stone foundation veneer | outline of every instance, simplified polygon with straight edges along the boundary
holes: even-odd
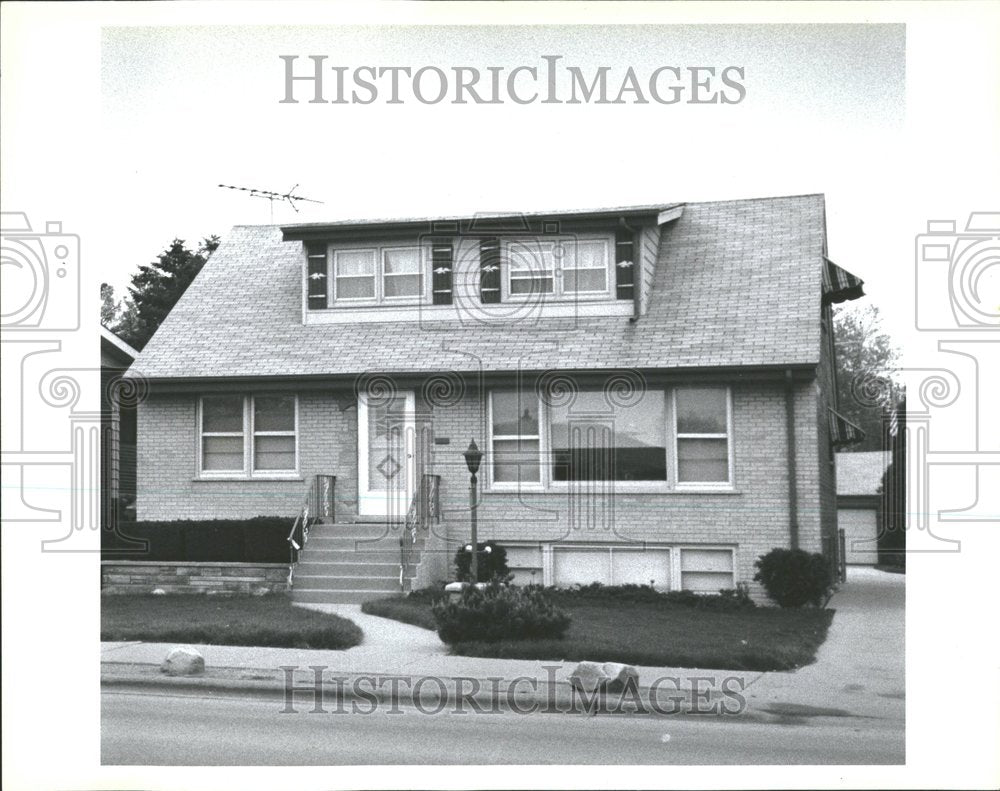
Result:
[[[269,563],[213,562],[105,561],[101,563],[101,591],[108,594],[141,594],[160,589],[169,594],[230,593],[271,593],[288,591],[288,564]]]

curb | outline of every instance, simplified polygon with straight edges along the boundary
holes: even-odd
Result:
[[[750,717],[742,690],[694,689],[681,686],[654,688],[635,685],[618,692],[581,693],[568,682],[554,679],[524,676],[513,679],[379,674],[322,672],[320,683],[308,668],[268,669],[216,668],[201,676],[170,677],[161,673],[157,664],[102,662],[101,688],[135,689],[275,697],[281,701],[283,713],[375,713],[379,708],[389,714],[403,713],[401,706],[411,706],[422,714],[459,713],[538,713],[668,717],[678,714],[746,719]]]

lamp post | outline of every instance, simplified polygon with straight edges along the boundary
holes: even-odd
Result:
[[[483,455],[473,439],[468,448],[463,454],[470,474],[471,548],[471,560],[470,571],[473,585],[478,582],[478,550],[477,527],[477,475]]]

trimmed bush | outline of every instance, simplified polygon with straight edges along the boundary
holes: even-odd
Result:
[[[585,599],[658,603],[706,610],[725,611],[756,607],[750,596],[746,585],[742,583],[735,589],[720,589],[717,594],[700,594],[690,591],[660,591],[648,585],[625,584],[621,585],[605,585],[596,582],[586,585],[565,589],[550,589],[554,599],[568,601]]]
[[[478,542],[477,564],[478,582],[490,582],[498,578],[505,581],[509,573],[506,549],[501,545],[492,541]],[[455,563],[458,581],[471,582],[471,551],[467,548],[472,545],[464,545],[456,552]]]
[[[754,579],[762,583],[770,598],[783,607],[800,607],[806,604],[821,606],[826,602],[833,589],[833,578],[828,560],[821,554],[780,548],[776,548],[756,560],[757,572]]]
[[[443,642],[451,644],[466,641],[494,642],[511,639],[520,640],[561,639],[570,625],[570,615],[555,605],[545,593],[536,589],[520,589],[495,582],[483,589],[467,588],[458,602],[440,600],[434,604],[432,610],[437,626],[437,632]]]
[[[166,562],[227,562],[288,563],[290,558],[287,537],[293,521],[290,517],[263,516],[244,520],[188,520],[123,522],[119,523],[117,533],[107,530],[102,533],[102,558],[106,560],[161,561]],[[140,542],[146,542],[146,551],[136,551],[142,547]]]

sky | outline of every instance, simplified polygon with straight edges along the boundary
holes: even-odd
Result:
[[[101,38],[102,191],[113,222],[113,235],[102,248],[104,277],[121,291],[134,267],[151,259],[176,235],[193,243],[207,234],[225,235],[231,225],[270,222],[270,202],[218,187],[220,183],[284,192],[296,184],[299,194],[323,203],[273,206],[275,222],[581,208],[821,192],[828,196],[831,254],[844,266],[877,285],[886,278],[866,241],[874,208],[869,174],[893,159],[905,115],[905,34],[902,25],[643,26],[261,27],[107,27]],[[746,98],[736,105],[463,105],[309,104],[302,88],[300,104],[284,104],[284,55],[298,55],[301,70],[315,54],[327,55],[330,66],[477,66],[543,66],[542,55],[562,55],[561,66],[576,65],[587,74],[605,64],[618,76],[630,65],[642,76],[661,66],[743,66]]]

